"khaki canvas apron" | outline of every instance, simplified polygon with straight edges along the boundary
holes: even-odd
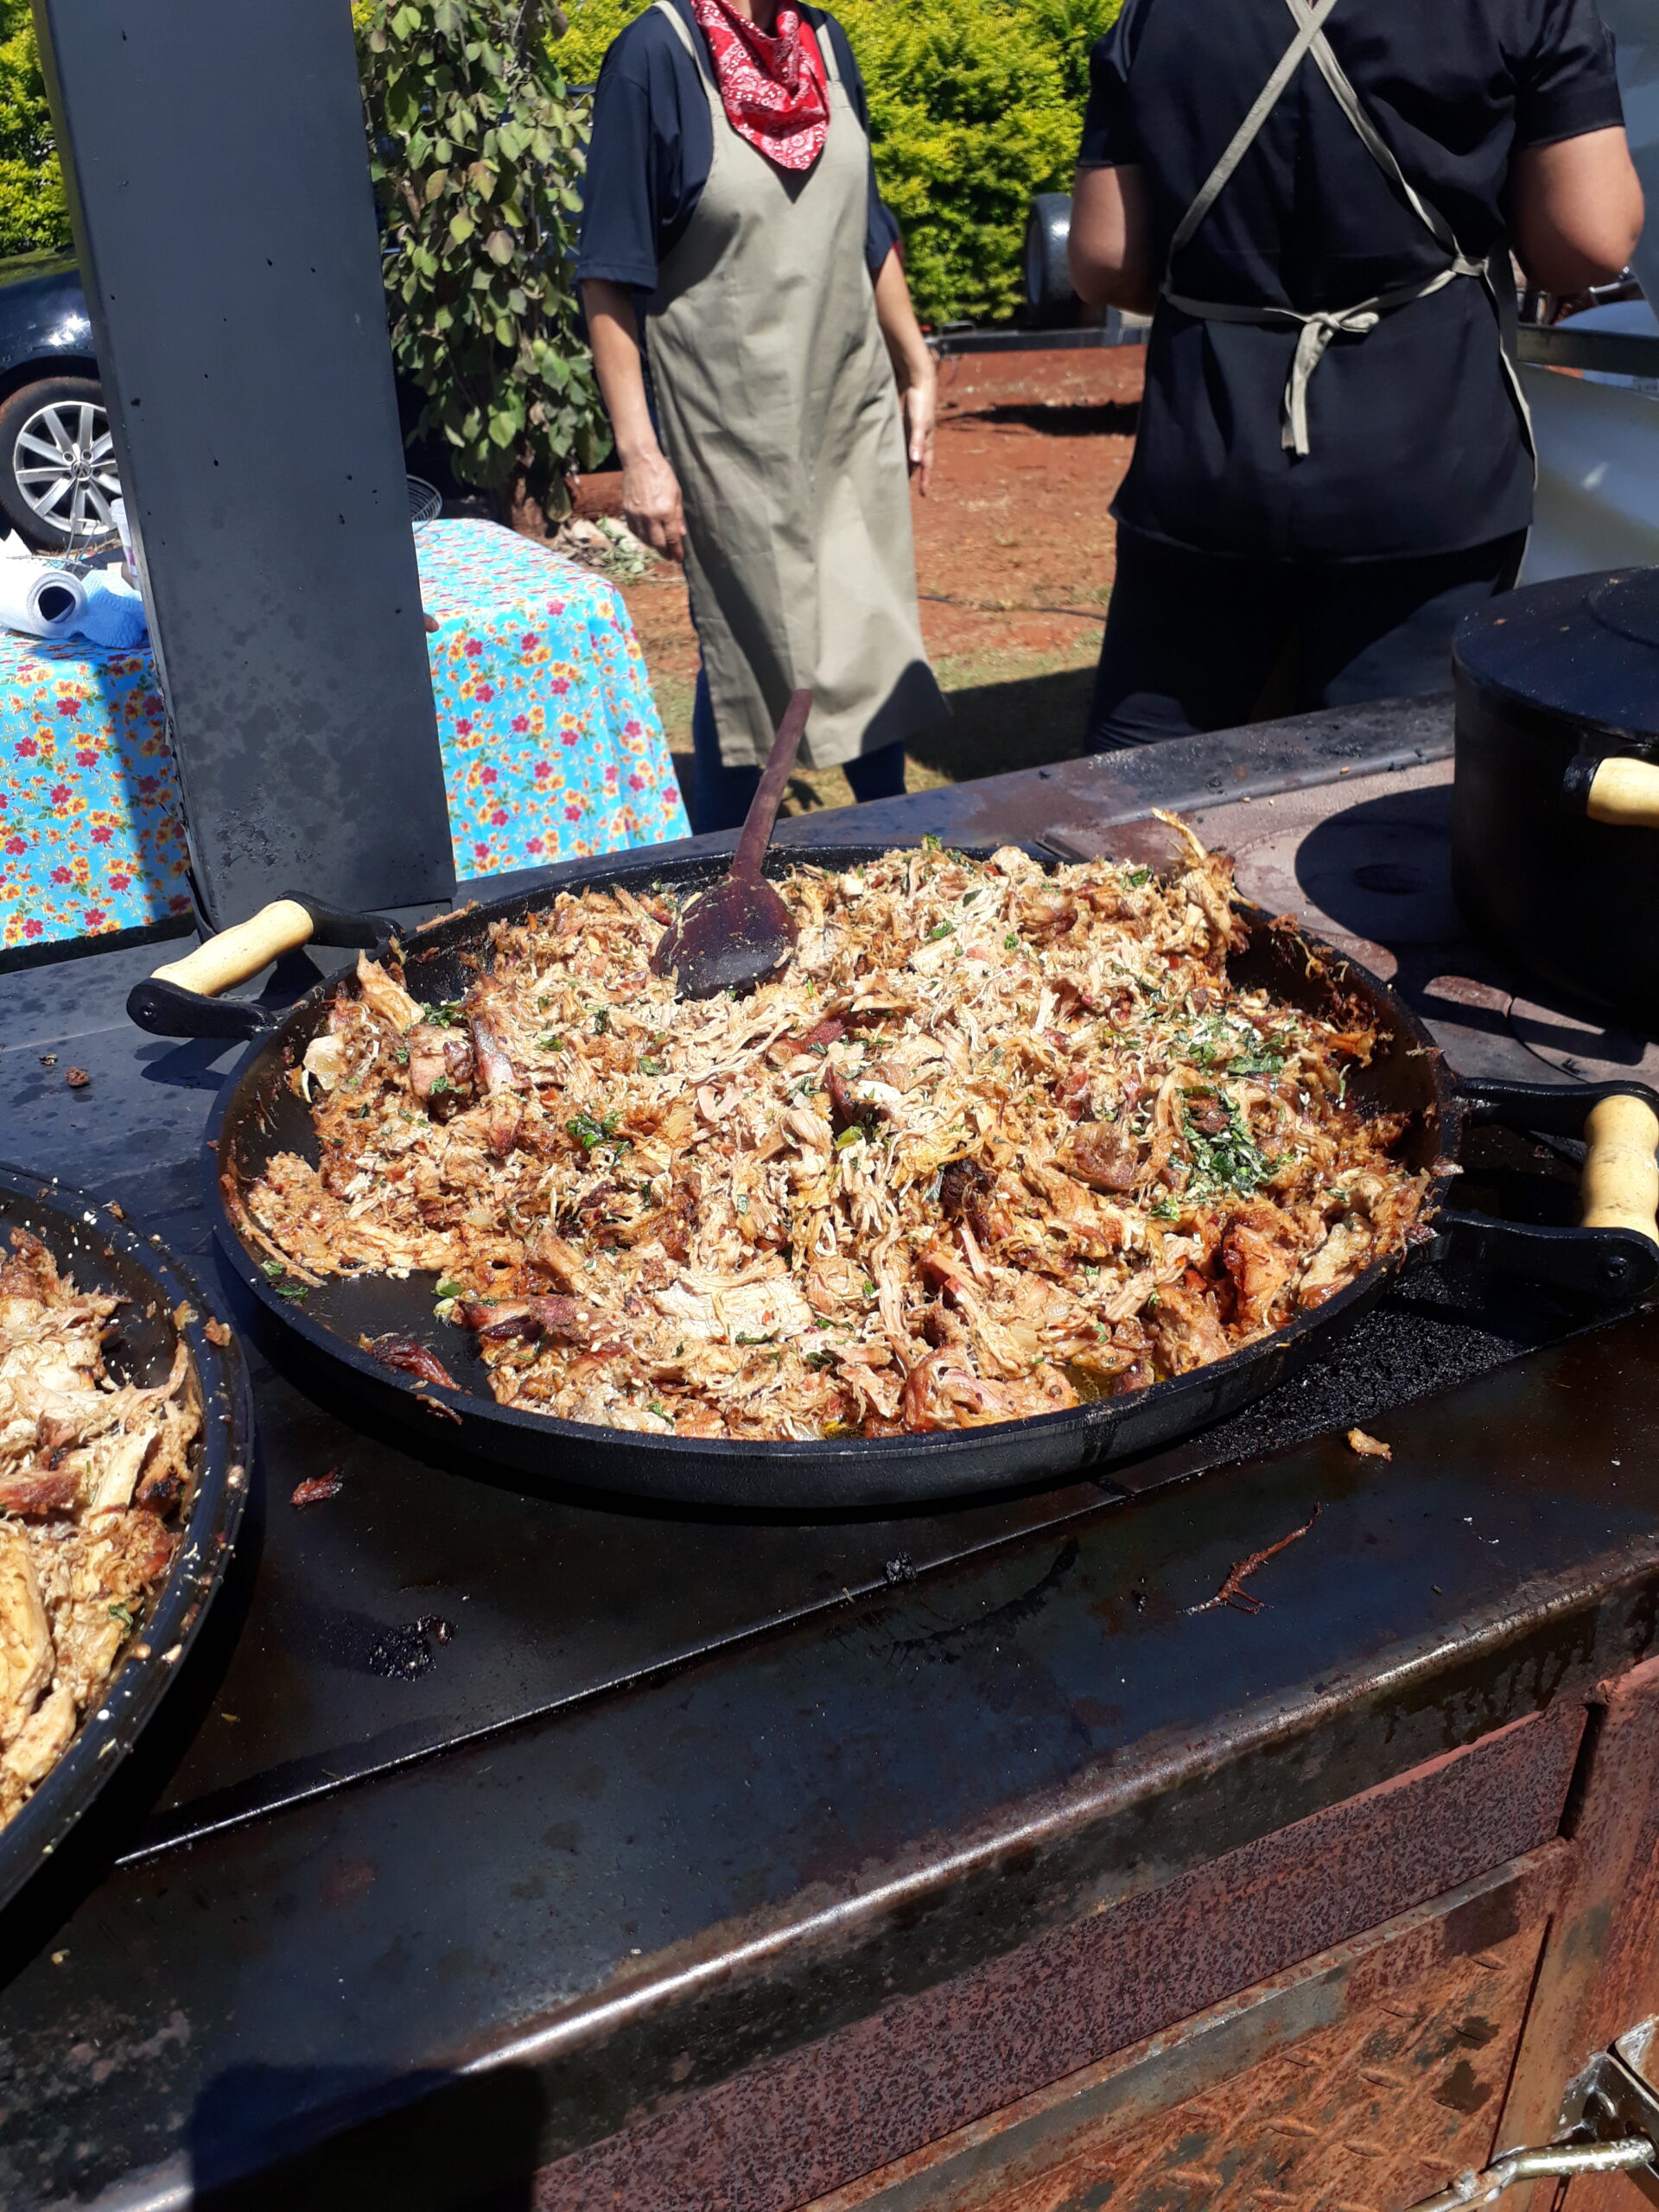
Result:
[[[697,64],[714,124],[713,164],[693,218],[666,257],[648,308],[648,353],[664,448],[682,486],[688,539],[687,581],[726,766],[763,762],[791,690],[810,688],[816,702],[802,752],[808,766],[830,766],[911,737],[947,715],[919,634],[904,435],[892,367],[879,327],[865,257],[869,146],[838,76],[831,40],[817,10],[810,12],[827,74],[830,124],[819,161],[805,176],[782,172],[731,128],[702,50],[668,0],[655,0]]]
[[[1297,32],[1181,220],[1171,241],[1160,293],[1179,311],[1199,320],[1269,325],[1285,321],[1300,326],[1283,399],[1281,446],[1301,457],[1309,454],[1307,386],[1333,337],[1364,337],[1381,320],[1462,278],[1480,281],[1492,301],[1499,357],[1536,478],[1536,456],[1528,404],[1505,337],[1515,319],[1515,300],[1503,254],[1502,283],[1495,279],[1492,266],[1465,255],[1446,220],[1412,186],[1365,111],[1323,30],[1337,0],[1286,0]],[[1368,153],[1448,257],[1446,266],[1428,278],[1405,283],[1347,307],[1305,313],[1277,306],[1210,302],[1184,296],[1174,286],[1174,260],[1206,217],[1306,57],[1310,55]]]

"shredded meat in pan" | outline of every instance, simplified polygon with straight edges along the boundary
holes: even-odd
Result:
[[[364,959],[291,1079],[312,1105],[321,1164],[284,1154],[231,1203],[272,1277],[293,1296],[333,1273],[433,1270],[438,1316],[477,1335],[500,1402],[642,1433],[750,1440],[896,1435],[1010,1421],[1137,1389],[1215,1360],[1316,1306],[1408,1234],[1426,1182],[1389,1156],[1403,1125],[1345,1103],[1347,1072],[1373,1049],[1363,1013],[1323,1020],[1229,983],[1227,956],[1245,941],[1231,903],[1231,867],[1178,824],[1189,852],[1170,877],[1104,861],[1046,872],[1014,848],[981,863],[931,845],[841,873],[804,868],[779,886],[801,925],[796,960],[751,997],[680,1004],[647,963],[671,909],[665,894],[587,892],[493,933],[493,956],[457,1003],[417,1005],[397,975]],[[448,1379],[429,1348],[382,1338],[367,1349],[426,1381]]]
[[[152,1389],[119,1383],[106,1372],[101,1349],[120,1300],[78,1291],[34,1236],[14,1229],[0,1273],[0,1826],[14,1816],[70,1745],[81,1716],[97,1701],[170,1564],[176,1538],[166,1524],[188,1485],[189,1450],[200,1426],[199,1395],[182,1343],[166,1382]]]

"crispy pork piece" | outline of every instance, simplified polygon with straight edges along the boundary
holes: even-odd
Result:
[[[1357,1427],[1348,1430],[1346,1440],[1350,1448],[1358,1455],[1379,1459],[1387,1461],[1392,1459],[1393,1452],[1391,1446]]]
[[[512,1063],[493,1025],[475,1014],[469,1023],[475,1064],[486,1093],[486,1131],[488,1147],[496,1159],[504,1158],[517,1144],[522,1126],[522,1111],[515,1094],[518,1085]]]
[[[371,960],[365,953],[359,953],[355,970],[363,1003],[400,1037],[420,1019],[421,1007],[410,994],[378,962]]]
[[[1203,1294],[1185,1284],[1160,1285],[1142,1319],[1161,1372],[1171,1376],[1182,1374],[1223,1357],[1232,1350],[1211,1303]]]
[[[10,1745],[23,1728],[52,1676],[55,1657],[28,1535],[16,1523],[0,1522],[0,1745]]]
[[[1232,1325],[1238,1334],[1249,1337],[1272,1325],[1274,1312],[1297,1265],[1297,1225],[1272,1203],[1259,1199],[1248,1202],[1230,1216],[1221,1238],[1218,1253],[1236,1292]]]
[[[362,1347],[384,1365],[412,1376],[429,1383],[456,1389],[458,1386],[434,1351],[410,1338],[390,1332],[372,1339],[362,1338]]]
[[[442,1098],[450,1110],[471,1102],[475,1071],[474,1047],[467,1033],[455,1028],[417,1022],[406,1034],[410,1090],[416,1101],[431,1112]]]
[[[8,1781],[20,1786],[25,1793],[42,1781],[72,1741],[78,1717],[74,1698],[67,1686],[58,1685],[51,1689],[5,1749],[3,1762]]]
[[[1369,1220],[1355,1215],[1340,1220],[1332,1226],[1302,1272],[1297,1288],[1298,1303],[1305,1309],[1322,1304],[1354,1278],[1367,1265],[1373,1253],[1374,1234]]]
[[[1137,1149],[1127,1131],[1116,1122],[1082,1124],[1058,1159],[1065,1171],[1096,1191],[1109,1194],[1132,1190],[1139,1176],[1140,1162]]]
[[[551,1294],[494,1304],[463,1300],[458,1307],[458,1319],[476,1333],[483,1344],[497,1344],[516,1340],[533,1342],[545,1338],[556,1343],[590,1349],[597,1345],[608,1330],[614,1336],[614,1326],[604,1314],[581,1300]]]

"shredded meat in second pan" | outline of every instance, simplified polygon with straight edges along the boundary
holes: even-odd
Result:
[[[68,1747],[87,1708],[96,1703],[171,1563],[177,1537],[168,1525],[188,1486],[190,1449],[201,1425],[198,1388],[181,1341],[168,1378],[153,1388],[119,1382],[106,1372],[102,1349],[120,1300],[76,1288],[37,1237],[14,1228],[0,1270],[0,1827],[12,1819]]]
[[[1402,1124],[1346,1103],[1347,1072],[1373,1049],[1363,1013],[1321,1020],[1229,982],[1227,956],[1244,941],[1231,904],[1231,866],[1186,833],[1187,861],[1168,877],[1103,860],[1047,872],[1015,848],[979,862],[930,845],[840,872],[804,867],[779,885],[801,926],[797,958],[752,997],[681,1004],[647,963],[671,909],[666,894],[585,892],[493,934],[493,957],[459,1002],[420,1006],[396,972],[362,961],[358,993],[340,992],[292,1080],[312,1103],[321,1165],[283,1154],[232,1205],[272,1275],[294,1296],[331,1273],[433,1270],[438,1315],[477,1336],[502,1403],[647,1434],[763,1439],[900,1434],[1010,1421],[1144,1387],[1221,1357],[1317,1305],[1402,1240],[1418,1216],[1425,1180],[1390,1156]],[[428,1381],[444,1378],[429,1350],[386,1339],[369,1348]]]

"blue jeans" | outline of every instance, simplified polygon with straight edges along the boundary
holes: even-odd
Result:
[[[758,786],[760,771],[756,767],[729,768],[722,762],[705,671],[699,668],[692,720],[694,774],[690,810],[696,832],[704,834],[736,828],[741,825]],[[902,745],[893,744],[844,763],[844,770],[856,801],[866,802],[903,795],[905,789],[905,753]]]

